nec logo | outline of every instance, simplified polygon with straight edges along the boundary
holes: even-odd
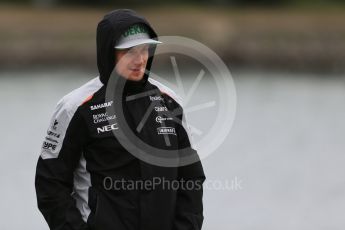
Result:
[[[109,132],[109,131],[118,129],[117,123],[114,124],[108,125],[107,125],[100,128],[98,126],[97,130],[98,134],[100,133]]]

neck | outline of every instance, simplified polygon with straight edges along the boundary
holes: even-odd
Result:
[[[141,80],[137,81],[134,81],[126,79],[125,82],[124,90],[124,94],[129,95],[130,95],[142,92],[146,86],[147,80],[146,76],[144,76]]]

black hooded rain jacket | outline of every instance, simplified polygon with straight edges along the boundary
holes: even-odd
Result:
[[[116,123],[117,115],[108,113],[106,109],[115,104],[113,100],[107,101],[105,96],[108,81],[114,69],[114,47],[120,36],[129,26],[139,23],[146,25],[152,38],[156,39],[157,35],[146,20],[131,10],[116,10],[106,15],[98,25],[97,32],[97,61],[100,75],[65,96],[58,102],[45,138],[37,165],[35,182],[38,206],[51,230],[85,230],[89,229],[102,230],[200,230],[203,222],[202,186],[195,186],[193,189],[163,189],[161,185],[153,189],[142,188],[125,189],[125,185],[132,181],[152,180],[157,177],[170,181],[191,181],[198,185],[202,185],[205,179],[204,173],[200,161],[189,165],[176,167],[163,167],[148,163],[136,157],[126,150],[112,132],[122,128]],[[151,145],[169,150],[177,150],[190,147],[188,135],[185,128],[177,122],[166,119],[163,128],[160,112],[180,108],[175,95],[171,90],[145,74],[144,79],[139,82],[126,81],[123,92],[124,98],[129,96],[147,92],[158,91],[156,95],[149,95],[128,101],[122,99],[124,114],[129,125],[138,138]],[[153,101],[159,101],[159,105],[149,114],[145,123],[139,131],[136,128],[144,116],[146,111]],[[155,46],[150,49],[151,56],[147,64],[147,71],[151,67]],[[171,142],[168,147],[164,146],[166,134]],[[114,183],[120,181],[116,189]],[[182,120],[182,114],[177,116]]]

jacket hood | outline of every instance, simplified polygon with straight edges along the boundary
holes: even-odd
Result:
[[[99,23],[97,29],[97,35],[96,39],[97,45],[97,64],[100,76],[100,79],[103,84],[107,83],[113,70],[115,66],[115,50],[114,48],[121,36],[129,26],[140,23],[143,24],[147,27],[149,35],[152,39],[157,39],[157,35],[156,33],[146,19],[139,15],[135,11],[128,9],[118,9],[120,10],[115,10],[105,15],[103,19]],[[156,46],[152,45],[149,50],[149,57],[146,68],[149,71],[151,67]],[[145,73],[144,80],[147,81],[149,75]]]

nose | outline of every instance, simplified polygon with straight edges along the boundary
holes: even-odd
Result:
[[[140,54],[138,54],[134,59],[134,64],[139,65],[141,65],[144,61],[144,55]]]

